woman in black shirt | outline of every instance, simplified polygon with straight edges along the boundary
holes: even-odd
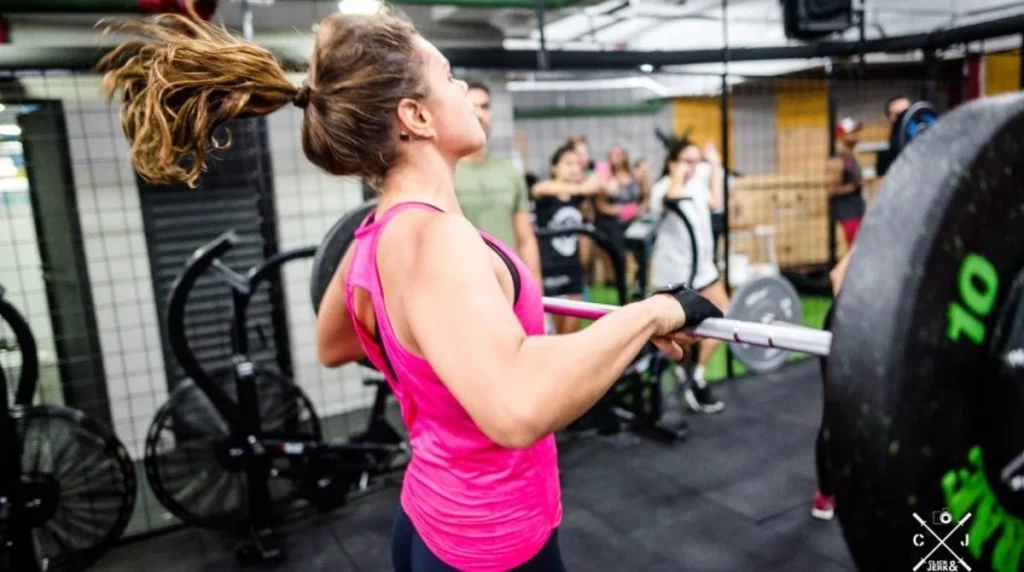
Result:
[[[584,180],[584,172],[581,158],[572,145],[564,145],[555,152],[551,160],[552,180],[534,185],[531,190],[534,206],[536,226],[540,229],[559,229],[577,227],[584,223],[580,207],[585,198],[600,191],[605,185],[595,178]],[[539,240],[544,292],[546,296],[564,297],[577,300],[582,299],[584,282],[579,250],[579,237],[576,233],[547,237]],[[579,319],[565,316],[554,316],[556,331],[561,334],[578,331]]]

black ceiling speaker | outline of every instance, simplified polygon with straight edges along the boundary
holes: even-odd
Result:
[[[788,38],[804,40],[817,39],[849,29],[854,24],[852,0],[782,0],[785,33]]]

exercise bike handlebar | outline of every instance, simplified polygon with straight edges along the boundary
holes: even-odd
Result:
[[[34,399],[39,373],[38,351],[35,339],[30,327],[22,314],[4,298],[5,290],[0,284],[0,323],[6,323],[13,333],[21,356],[21,367],[14,393],[14,404],[26,406],[31,405]],[[7,400],[7,379],[1,388],[4,392],[0,399]]]
[[[210,269],[219,266],[219,275],[230,283],[235,282],[225,271],[234,273],[218,262],[220,258],[238,244],[240,240],[238,236],[232,229],[196,249],[187,262],[184,269],[172,285],[166,312],[166,318],[168,341],[174,356],[186,375],[202,388],[213,404],[233,427],[237,423],[235,406],[227,396],[213,387],[212,378],[202,367],[191,348],[186,332],[185,323],[186,305],[190,294],[200,277]]]

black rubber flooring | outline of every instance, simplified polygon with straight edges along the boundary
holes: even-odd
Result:
[[[561,444],[564,516],[560,537],[568,570],[581,572],[760,571],[826,571],[854,569],[837,522],[822,522],[810,517],[810,502],[815,489],[813,447],[821,410],[821,384],[816,362],[805,361],[768,375],[717,384],[714,389],[727,408],[714,416],[688,416],[693,431],[686,441],[671,447],[629,437],[589,438]],[[353,571],[383,572],[390,569],[389,536],[398,490],[385,491],[327,515],[313,517],[294,524],[285,531],[286,561],[268,568],[282,572]],[[94,569],[122,572],[218,572],[241,569],[231,553],[235,538],[219,533],[189,528],[116,547]]]

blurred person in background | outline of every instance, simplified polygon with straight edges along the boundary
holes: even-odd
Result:
[[[485,145],[478,151],[461,159],[456,165],[455,178],[455,192],[465,217],[477,227],[510,247],[515,248],[524,262],[537,278],[542,279],[538,245],[531,221],[528,190],[523,175],[508,161],[492,153]],[[491,136],[492,112],[490,89],[482,82],[468,82],[468,96],[474,107],[477,118],[489,141]]]
[[[591,158],[589,145],[587,137],[582,134],[575,134],[567,137],[563,145],[572,147],[579,157],[586,177],[594,175],[595,164]],[[579,236],[579,251],[585,274],[592,278],[587,283],[593,283],[595,250],[592,239],[587,236]],[[596,215],[593,198],[587,195],[581,203],[579,207],[585,222],[594,223]]]
[[[650,161],[646,158],[641,157],[636,159],[633,164],[633,176],[643,187],[645,191],[642,211],[646,211],[647,204],[649,201],[650,175]]]
[[[650,193],[645,173],[642,177],[637,177],[637,170],[631,166],[628,153],[625,149],[619,146],[614,146],[608,153],[607,158],[611,171],[612,177],[617,184],[616,193],[597,197],[595,201],[598,212],[598,226],[603,219],[607,223],[614,221],[620,230],[646,209]]]
[[[860,138],[861,123],[847,116],[836,125],[836,139],[837,151],[826,163],[827,190],[829,198],[829,205],[830,224],[839,223],[842,228],[848,250],[852,247],[866,207],[862,192],[863,187],[861,166],[855,155],[855,150]]]
[[[889,98],[884,107],[884,113],[890,125],[890,137],[887,149],[878,153],[876,168],[876,176],[880,179],[886,175],[889,169],[898,156],[899,149],[896,141],[898,137],[898,122],[903,114],[911,105],[910,98],[900,95]],[[830,280],[834,296],[838,294],[846,269],[852,248],[852,243],[847,253],[830,272]]]
[[[593,162],[591,158],[589,145],[587,136],[580,134],[570,135],[566,140],[564,144],[572,147],[578,155],[583,166],[584,174],[588,176],[592,173],[594,166]]]
[[[536,183],[531,190],[534,203],[537,228],[556,230],[581,226],[584,220],[580,207],[585,199],[603,191],[606,183],[596,177],[585,177],[582,158],[573,145],[565,144],[556,150],[551,159],[551,180]],[[584,292],[584,274],[579,249],[579,234],[566,234],[542,238],[540,242],[540,257],[543,277],[542,284],[546,296],[581,300]],[[570,333],[579,330],[579,319],[567,316],[552,316],[556,333]]]
[[[896,158],[898,151],[896,141],[898,134],[898,128],[896,124],[900,118],[902,113],[910,107],[911,103],[910,99],[902,95],[898,95],[888,99],[884,107],[884,113],[890,125],[890,135],[888,147],[877,154],[876,172],[878,177],[883,177],[887,172]]]
[[[636,177],[627,152],[622,146],[612,146],[607,155],[607,165],[614,185],[613,192],[596,196],[594,200],[596,213],[595,226],[606,237],[625,267],[627,250],[624,233],[625,227],[645,210],[649,193],[646,180],[640,180]],[[607,258],[606,252],[602,258]]]
[[[714,241],[711,223],[712,199],[722,195],[723,169],[720,155],[713,144],[708,144],[703,153],[695,143],[684,137],[674,142],[669,150],[662,178],[654,184],[651,194],[650,211],[661,218],[656,232],[651,262],[651,287],[657,289],[673,284],[683,284],[700,293],[724,312],[729,305],[729,297],[714,260]],[[705,379],[705,369],[719,343],[717,340],[702,340],[696,366],[689,377],[681,364],[676,367],[679,396],[692,411],[703,413],[716,413],[724,410],[724,404],[715,398]]]

